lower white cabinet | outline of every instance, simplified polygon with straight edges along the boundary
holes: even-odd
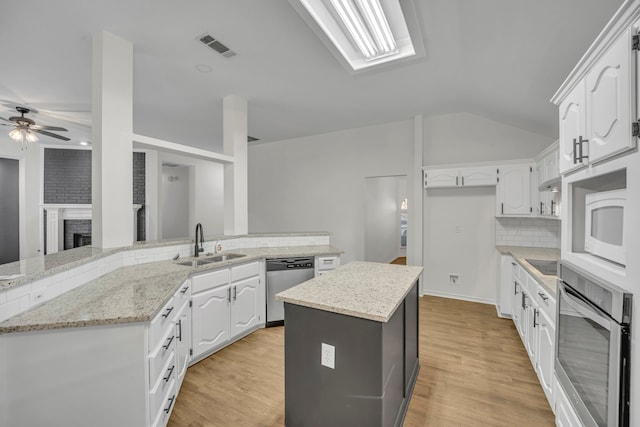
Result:
[[[512,302],[514,290],[513,287],[513,282],[511,268],[516,265],[514,259],[509,255],[502,255],[500,258],[500,262],[498,270],[499,286],[497,286],[496,301],[496,308],[500,317],[512,317]]]
[[[193,355],[192,362],[198,361],[239,338],[256,329],[264,323],[264,307],[265,301],[263,273],[264,269],[261,262],[253,262],[201,274],[192,278],[198,285],[199,292],[193,294],[192,303],[192,331]]]
[[[503,255],[501,261],[501,275],[511,280],[507,283],[504,278],[500,285],[506,287],[500,292],[509,291],[511,302],[511,317],[539,379],[542,388],[552,409],[556,408],[554,369],[555,349],[555,298],[531,276],[516,262],[509,262],[510,256]]]
[[[568,399],[568,398],[554,374],[554,388],[555,404],[556,426],[559,427],[583,427],[583,425]]]
[[[206,354],[225,345],[230,339],[230,285],[226,284],[212,289],[194,294],[192,300],[192,326],[193,358],[198,359],[201,355]]]
[[[183,380],[192,355],[192,339],[191,328],[192,330],[191,301],[185,303],[178,313],[175,319],[176,336],[177,344],[176,353],[177,387],[179,388]]]

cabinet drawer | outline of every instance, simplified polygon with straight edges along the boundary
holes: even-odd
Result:
[[[522,275],[524,271],[520,265],[517,262],[513,261],[512,264],[512,274],[515,280],[519,281],[518,282],[522,281],[523,277]]]
[[[174,297],[171,297],[168,301],[150,322],[148,338],[149,349],[155,349],[161,338],[165,335],[167,330],[172,327],[173,324],[172,319],[178,307],[175,306]]]
[[[243,279],[258,275],[260,274],[260,262],[255,262],[247,264],[231,267],[231,282],[235,282]]]
[[[325,270],[331,270],[339,267],[340,263],[340,258],[337,256],[326,256],[322,257],[316,257],[317,266],[318,271]]]
[[[550,318],[555,326],[556,308],[556,303],[555,299],[546,289],[539,285],[537,289],[536,296],[537,301],[540,309]]]
[[[165,369],[169,359],[175,359],[172,356],[174,352],[176,340],[175,327],[173,327],[168,329],[166,334],[158,343],[156,348],[150,349],[150,354],[148,359],[149,369],[149,385],[152,389],[159,379],[161,377],[165,377]]]
[[[221,286],[225,285],[229,283],[229,268],[219,270],[210,272],[195,276],[191,278],[192,293],[195,293]]]
[[[185,303],[189,301],[191,297],[191,285],[190,280],[186,280],[180,287],[174,296],[174,304],[176,308],[172,313],[172,319],[176,320],[179,315],[178,310],[183,307]]]
[[[527,273],[525,272],[526,279],[527,285],[526,285],[529,292],[533,297],[534,298],[537,296],[538,284],[537,280]]]
[[[162,381],[162,385],[150,392],[150,419],[153,420],[152,427],[162,427],[166,426],[175,402],[177,396],[175,372],[175,369],[172,378],[167,382]]]

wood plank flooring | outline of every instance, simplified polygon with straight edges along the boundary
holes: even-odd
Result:
[[[527,426],[555,426],[554,418],[530,361],[511,320],[498,318],[494,306],[448,299],[427,296],[420,298],[420,357],[421,369],[404,425],[408,427]],[[267,427],[284,426],[284,328],[278,327],[260,330],[189,368],[168,424],[169,427],[202,426]]]

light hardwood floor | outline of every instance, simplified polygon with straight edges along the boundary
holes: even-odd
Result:
[[[420,299],[420,359],[421,369],[404,426],[466,427],[471,426],[555,426],[554,418],[529,359],[511,320],[497,318],[494,306],[426,296]],[[260,330],[189,368],[169,422],[168,427],[202,426],[267,427],[284,425],[284,328],[278,327]]]

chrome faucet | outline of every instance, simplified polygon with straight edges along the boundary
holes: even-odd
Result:
[[[201,223],[196,224],[195,235],[195,242],[194,253],[194,257],[199,257],[199,253],[204,251],[203,244],[204,244],[203,231]],[[200,245],[198,242],[198,230],[199,231]]]

